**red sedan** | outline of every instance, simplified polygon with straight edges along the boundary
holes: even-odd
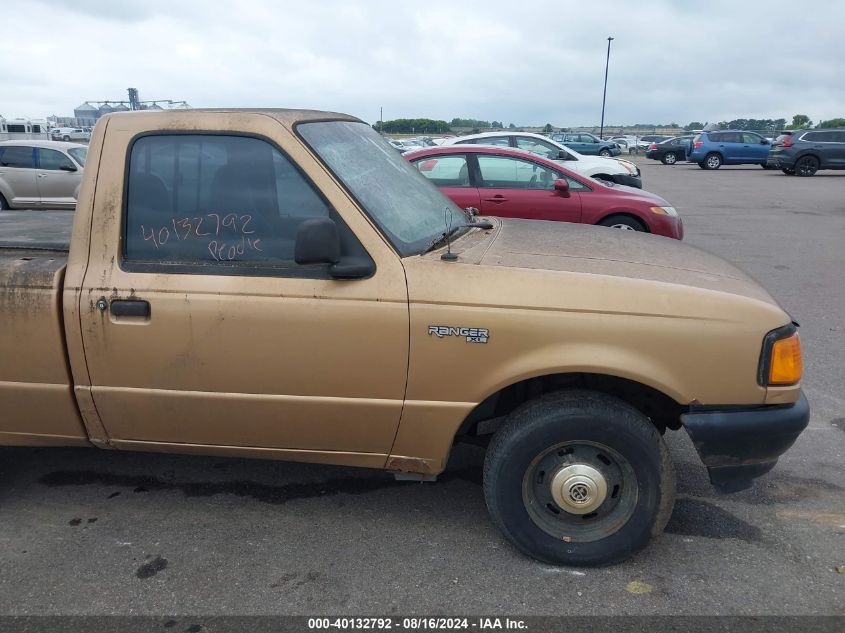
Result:
[[[404,155],[413,164],[446,195],[462,208],[476,207],[481,215],[594,224],[629,230],[642,231],[677,239],[683,239],[683,225],[675,209],[659,196],[642,190],[581,176],[556,163],[531,153],[516,149],[467,145],[428,148]]]

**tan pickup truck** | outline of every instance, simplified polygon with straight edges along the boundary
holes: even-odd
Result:
[[[806,426],[810,409],[800,390],[801,350],[794,323],[763,288],[723,260],[671,239],[564,223],[477,218],[452,204],[364,122],[342,114],[283,110],[197,110],[105,115],[95,128],[73,225],[65,234],[59,216],[5,211],[0,222],[0,445],[75,446],[308,461],[386,469],[406,478],[432,479],[443,470],[455,441],[485,443],[484,492],[493,521],[518,549],[546,562],[582,565],[618,562],[644,547],[664,526],[673,508],[675,474],[662,434],[685,428],[717,487],[739,489],[770,469]]]

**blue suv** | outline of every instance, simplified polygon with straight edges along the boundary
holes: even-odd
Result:
[[[696,162],[703,169],[717,169],[723,165],[758,164],[767,169],[767,161],[770,148],[770,142],[760,135],[752,132],[729,130],[719,130],[721,131],[702,132],[693,139],[693,149],[688,158],[688,162]]]

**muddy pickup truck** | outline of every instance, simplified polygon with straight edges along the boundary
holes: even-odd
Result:
[[[0,445],[71,446],[293,460],[385,469],[402,478],[432,480],[444,469],[454,442],[467,440],[486,446],[483,489],[492,519],[515,548],[546,562],[583,565],[617,562],[642,549],[663,527],[672,513],[675,486],[672,462],[663,438],[666,429],[687,431],[716,487],[739,490],[772,468],[809,422],[809,408],[799,386],[803,364],[796,325],[761,286],[724,261],[680,242],[655,236],[572,224],[476,217],[452,204],[368,125],[344,114],[285,110],[196,110],[111,114],[100,119],[94,132],[77,209],[73,215],[4,212],[0,223]]]

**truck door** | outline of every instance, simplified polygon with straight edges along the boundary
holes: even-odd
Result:
[[[408,359],[409,323],[406,286],[401,263],[350,200],[288,130],[270,116],[229,113],[192,113],[191,119],[154,115],[162,131],[149,131],[150,117],[115,117],[109,124],[97,181],[89,262],[82,289],[80,310],[84,345],[94,404],[109,437],[119,447],[142,448],[149,443],[210,446],[295,449],[295,458],[381,466],[395,436],[403,401]],[[293,261],[297,229],[305,219],[332,217],[341,233],[342,252],[374,262],[376,272],[366,279],[333,280],[326,265],[298,265]],[[325,457],[326,453],[340,451],[347,457]],[[231,131],[202,133],[195,129]]]

